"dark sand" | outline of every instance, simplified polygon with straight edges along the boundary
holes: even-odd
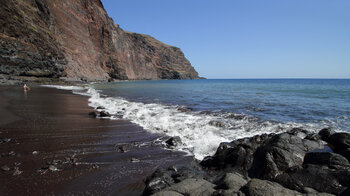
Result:
[[[144,187],[143,180],[158,167],[166,167],[178,163],[187,163],[193,158],[185,157],[183,153],[164,150],[162,146],[154,141],[161,136],[148,133],[142,128],[128,121],[122,120],[94,119],[86,115],[93,109],[88,106],[88,98],[83,96],[75,95],[68,91],[39,87],[35,87],[26,94],[21,87],[0,86],[0,139],[11,138],[9,142],[0,144],[0,167],[7,166],[12,170],[8,171],[0,170],[0,195],[116,195],[140,195]],[[20,163],[17,167],[24,172],[19,175],[13,175],[16,162]],[[56,167],[61,171],[53,171],[46,169],[50,165],[56,165],[52,162],[57,162]],[[118,152],[118,146],[126,146],[127,153]],[[131,158],[137,158],[140,162],[132,162]],[[33,151],[40,152],[34,156]]]

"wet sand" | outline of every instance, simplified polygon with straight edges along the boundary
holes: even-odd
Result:
[[[155,140],[161,136],[146,132],[143,128],[128,121],[122,120],[94,119],[86,115],[93,109],[88,106],[88,98],[83,96],[73,94],[68,91],[39,87],[33,87],[31,91],[25,93],[21,87],[7,86],[0,86],[0,137],[1,141],[0,148],[0,167],[4,167],[0,171],[0,195],[132,195],[140,195],[144,188],[143,180],[158,167],[166,167],[178,163],[188,164],[193,158],[186,157],[183,153],[164,150],[162,145]],[[120,145],[127,151],[122,153],[119,149]],[[14,175],[16,170],[24,172],[18,175]],[[2,140],[7,138],[12,140]]]

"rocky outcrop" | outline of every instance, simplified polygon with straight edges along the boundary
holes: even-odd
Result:
[[[198,78],[198,74],[191,65],[179,48],[167,45],[147,35],[128,32],[124,31],[109,18],[100,0],[71,1],[49,0],[14,0],[8,1],[0,0],[0,23],[1,27],[0,32],[0,74],[14,76],[31,77],[60,78],[68,80],[97,80],[118,79],[193,79]]]
[[[199,193],[215,195],[293,195],[347,195],[350,191],[350,164],[345,152],[349,149],[350,133],[336,133],[328,129],[321,130],[319,134],[313,133],[300,129],[293,129],[287,132],[278,134],[263,134],[249,138],[245,138],[233,141],[229,143],[221,143],[215,155],[205,158],[198,165],[182,167],[181,170],[170,168],[167,170],[157,170],[146,182],[146,187],[144,195],[158,194],[164,191],[173,191],[172,193],[187,195],[197,195],[194,193]],[[186,187],[185,190],[178,189],[180,185]],[[198,182],[192,179],[200,180]]]

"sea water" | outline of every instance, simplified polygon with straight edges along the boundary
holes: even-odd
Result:
[[[89,95],[90,107],[104,106],[109,113],[113,114],[113,119],[127,119],[143,127],[149,132],[171,136],[178,136],[182,139],[183,145],[177,147],[178,150],[186,151],[199,159],[214,154],[220,142],[227,142],[240,138],[247,137],[263,133],[276,133],[289,130],[293,128],[300,128],[315,132],[328,126],[336,131],[350,131],[350,80],[334,79],[243,79],[217,80],[209,79],[207,80],[170,80],[148,81],[132,81],[91,84],[83,94]],[[71,90],[82,93],[76,88]]]

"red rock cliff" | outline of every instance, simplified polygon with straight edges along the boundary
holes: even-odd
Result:
[[[169,46],[155,39],[151,36],[123,31],[107,14],[100,0],[71,0],[67,1],[57,0],[0,0],[0,74],[19,76],[28,76],[84,80],[106,80],[110,78],[121,79],[193,79],[198,78],[198,74],[191,65],[179,48]]]

